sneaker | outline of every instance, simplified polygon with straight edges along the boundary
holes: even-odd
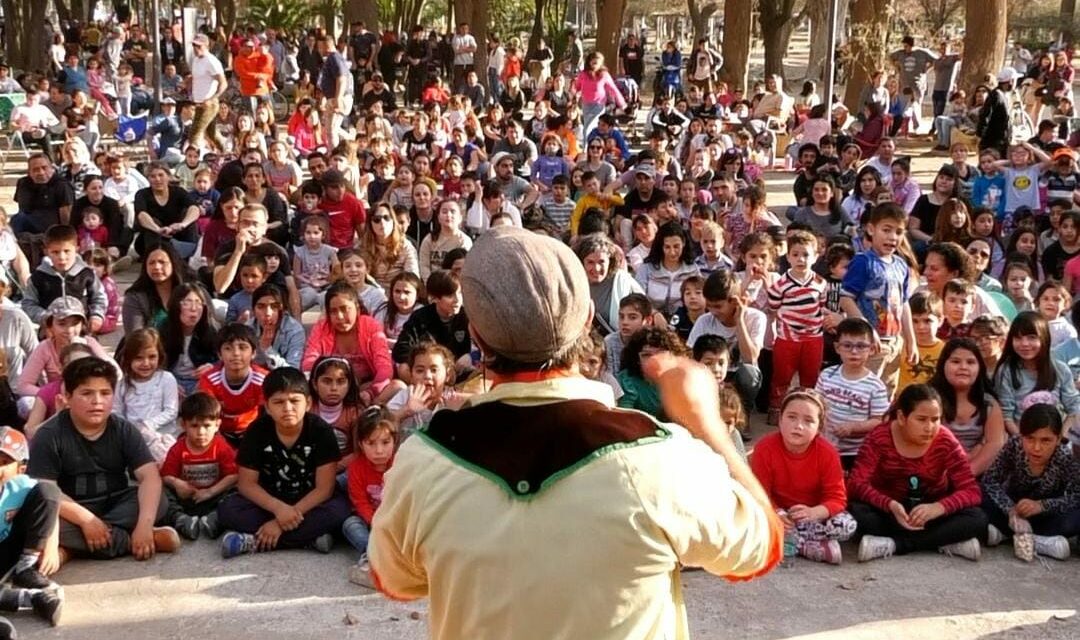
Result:
[[[253,553],[256,551],[257,543],[254,535],[230,531],[225,533],[221,539],[220,546],[222,557],[226,559],[232,558],[242,554]]]
[[[319,536],[312,542],[310,546],[317,551],[324,554],[329,554],[333,546],[333,536],[328,533]]]
[[[891,557],[896,551],[896,545],[894,539],[887,537],[868,535],[864,535],[860,541],[858,557],[858,562],[866,562],[878,559]]]
[[[1070,549],[1068,541],[1064,536],[1050,536],[1034,535],[1034,550],[1037,555],[1050,557],[1059,560],[1067,560],[1070,556]]]
[[[157,527],[153,528],[153,538],[156,551],[162,553],[174,553],[181,547],[181,540],[176,528],[167,527]]]
[[[349,568],[348,575],[349,581],[354,584],[372,589],[375,589],[375,585],[371,579],[369,562],[366,554],[364,554],[357,563]]]
[[[1032,562],[1035,557],[1035,550],[1034,535],[1030,533],[1014,533],[1013,539],[1014,555],[1019,559],[1026,562]]]
[[[35,568],[31,567],[14,574],[12,578],[13,585],[20,588],[48,590],[56,588],[57,584],[46,577]]]
[[[997,527],[992,524],[988,525],[987,546],[990,547],[995,547],[1001,544],[1004,539],[1004,535]]]
[[[31,601],[32,607],[35,613],[44,620],[48,621],[51,626],[57,626],[61,620],[63,601],[63,594],[62,590],[52,590],[48,591],[38,591],[31,595]]]
[[[799,555],[809,560],[830,564],[837,565],[841,564],[841,550],[839,542],[835,540],[827,540],[823,541],[808,541],[803,543],[798,550]]]
[[[202,516],[199,520],[199,528],[202,536],[208,539],[216,539],[221,533],[216,511],[205,516]]]
[[[943,546],[939,548],[939,551],[950,557],[957,556],[965,558],[972,561],[978,561],[981,556],[981,546],[976,538],[972,538],[964,541]]]
[[[174,523],[174,527],[177,532],[185,538],[193,541],[198,539],[200,532],[199,521],[198,517],[182,514],[175,519]]]

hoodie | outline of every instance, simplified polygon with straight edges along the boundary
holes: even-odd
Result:
[[[56,271],[49,259],[45,258],[28,279],[21,303],[23,309],[34,323],[41,324],[45,317],[48,306],[59,297],[71,296],[81,301],[86,309],[88,318],[96,316],[104,321],[106,314],[108,302],[103,286],[96,274],[78,255],[74,263],[67,273],[62,275]]]

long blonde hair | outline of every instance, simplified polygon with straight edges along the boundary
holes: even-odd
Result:
[[[387,203],[379,202],[368,216],[365,226],[361,244],[361,254],[368,266],[369,272],[374,273],[376,264],[385,264],[391,267],[396,265],[405,249],[404,245],[407,240],[403,232],[397,224],[393,208]],[[380,242],[376,237],[373,231],[373,218],[381,209],[391,217],[392,232],[385,242]]]

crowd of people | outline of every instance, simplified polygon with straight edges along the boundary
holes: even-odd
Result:
[[[696,43],[686,72],[673,42],[665,46],[643,148],[631,147],[630,115],[644,71],[644,48],[632,35],[621,48],[616,75],[573,36],[556,70],[546,45],[525,57],[520,42],[490,38],[486,70],[473,64],[478,44],[465,23],[443,37],[417,26],[405,40],[355,24],[337,41],[315,28],[294,46],[273,28],[197,34],[187,61],[176,37],[161,44],[169,91],[147,127],[150,161],[100,146],[100,125],[138,111],[138,26],[117,24],[103,45],[78,32],[57,35],[64,61],[45,77],[0,75],[0,90],[27,93],[11,117],[27,145],[38,146],[16,188],[17,213],[0,221],[0,351],[4,356],[0,392],[0,501],[21,500],[0,534],[14,586],[0,594],[0,610],[32,609],[56,624],[61,599],[50,576],[69,558],[149,557],[200,537],[218,540],[224,558],[282,548],[329,549],[342,536],[358,553],[348,578],[385,587],[404,570],[385,549],[372,571],[366,553],[385,479],[403,442],[436,442],[432,419],[484,406],[521,364],[539,358],[514,338],[542,329],[511,325],[499,305],[478,294],[463,305],[463,280],[475,245],[511,226],[570,246],[589,289],[573,292],[591,305],[591,325],[558,360],[558,370],[596,380],[610,404],[667,421],[671,417],[649,363],[667,355],[692,357],[713,373],[730,442],[747,456],[749,415],[759,411],[776,430],[756,442],[748,461],[785,527],[784,555],[838,564],[843,540],[859,539],[858,560],[936,550],[978,561],[982,547],[1012,537],[1018,558],[1068,558],[1080,525],[1080,470],[1070,451],[1080,410],[1080,349],[1072,300],[1080,286],[1080,179],[1069,129],[1056,113],[1071,95],[1071,63],[1041,56],[1032,76],[1059,99],[1031,139],[1017,139],[1012,111],[1026,108],[1013,67],[974,91],[980,111],[951,112],[960,55],[905,46],[865,89],[861,115],[823,105],[812,82],[790,97],[778,76],[743,90],[718,82],[719,56],[708,42]],[[917,132],[931,70],[936,134],[950,155],[925,191],[891,135]],[[770,207],[762,176],[778,159],[792,168],[795,207]],[[287,123],[275,123],[269,95],[291,83],[295,108]],[[551,246],[521,241],[522,251],[484,264],[531,263]],[[120,291],[111,270],[126,263],[139,271],[132,285]],[[97,339],[119,330],[124,338],[111,355]],[[230,76],[247,104],[229,105]],[[551,309],[571,304],[551,291]]]

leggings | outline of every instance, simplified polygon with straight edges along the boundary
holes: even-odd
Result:
[[[1062,536],[1069,537],[1080,535],[1080,510],[1062,513],[1042,513],[1028,519],[1034,534],[1046,536]],[[1009,525],[1008,514],[984,494],[982,508],[991,523],[1003,533],[1007,535],[1013,532]]]
[[[842,511],[821,522],[804,522],[796,525],[792,534],[798,546],[806,542],[836,540],[841,542],[849,540],[855,533],[858,524],[848,511]],[[785,514],[782,509],[777,514]]]
[[[823,358],[824,346],[823,336],[816,336],[797,341],[778,338],[775,341],[772,352],[772,371],[770,407],[778,410],[796,372],[799,376],[799,386],[814,389],[820,371]]]
[[[857,532],[858,536],[871,535],[893,538],[896,544],[896,555],[902,555],[916,551],[935,551],[943,546],[974,538],[985,540],[987,525],[987,515],[980,509],[975,507],[963,509],[930,521],[922,531],[911,531],[900,526],[891,513],[887,513],[869,504],[860,502],[850,502],[849,511],[858,523]]]

